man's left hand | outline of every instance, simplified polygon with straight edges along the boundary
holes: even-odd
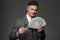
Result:
[[[37,28],[37,32],[41,32],[43,29],[42,25],[39,25]]]

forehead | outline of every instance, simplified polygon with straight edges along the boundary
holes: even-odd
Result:
[[[29,8],[33,8],[36,9],[39,8],[35,5],[28,5]]]

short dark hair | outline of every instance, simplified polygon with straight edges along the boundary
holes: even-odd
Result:
[[[39,7],[38,2],[34,1],[31,1],[27,4],[30,5],[34,5]]]

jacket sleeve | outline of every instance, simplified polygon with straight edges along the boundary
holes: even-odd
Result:
[[[9,40],[17,40],[18,38],[16,34],[17,31],[19,30],[17,29],[21,27],[20,23],[21,25],[21,21],[18,19],[15,25],[12,29],[9,35]]]

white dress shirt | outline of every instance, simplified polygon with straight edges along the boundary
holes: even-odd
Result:
[[[31,18],[27,13],[26,15],[27,19],[30,24]]]

